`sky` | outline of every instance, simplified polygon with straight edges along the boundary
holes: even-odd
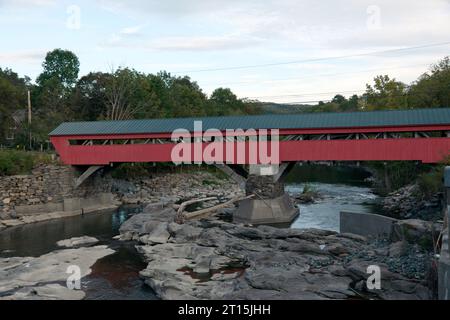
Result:
[[[338,93],[348,96],[363,93],[366,85],[378,74],[386,74],[408,84],[428,70],[431,65],[450,54],[450,0],[321,0],[192,0],[188,1],[174,0],[156,1],[118,0],[63,1],[49,0],[0,0],[0,67],[12,69],[22,76],[27,75],[34,80],[41,71],[46,52],[58,48],[72,50],[80,59],[80,76],[96,71],[109,71],[119,67],[129,67],[145,73],[154,73],[164,70],[178,76],[189,75],[208,95],[217,87],[228,87],[241,98],[245,98],[284,103],[314,103],[320,100],[328,100]]]

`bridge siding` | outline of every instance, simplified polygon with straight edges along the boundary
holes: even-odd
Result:
[[[418,139],[408,138],[400,139],[379,139],[357,140],[331,140],[281,141],[279,146],[280,162],[303,161],[394,161],[398,160],[411,161],[421,161],[425,163],[437,163],[449,154],[450,146],[450,138],[424,138]],[[72,165],[107,165],[111,163],[132,162],[172,162],[171,155],[174,144],[155,144],[115,145],[71,146],[64,137],[52,137],[52,142],[60,155],[64,163]],[[239,162],[235,153],[235,164],[250,164],[250,146],[245,142],[246,157],[244,162]],[[206,148],[207,143],[203,143],[202,148]],[[224,144],[224,153],[226,154],[226,144]]]

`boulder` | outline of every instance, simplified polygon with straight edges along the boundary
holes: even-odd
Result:
[[[93,237],[85,236],[81,236],[83,237],[76,237],[69,239],[58,241],[57,244],[60,247],[70,248],[74,248],[86,246],[90,246],[98,243],[100,241],[99,240]]]
[[[423,248],[432,248],[433,244],[433,234],[439,234],[438,226],[431,222],[417,219],[411,219],[407,220],[399,220],[394,223],[391,238],[392,241],[405,241],[411,243],[417,244]]]
[[[154,244],[162,244],[167,242],[170,236],[169,232],[167,230],[168,223],[166,222],[154,221],[150,221],[145,223],[143,227],[145,234],[138,239],[143,243],[151,245]]]
[[[149,212],[145,212],[140,214],[135,215],[128,220],[121,226],[119,230],[121,234],[127,234],[137,238],[137,237],[148,233],[155,229],[156,222],[167,223],[173,220],[176,214],[175,210],[171,208],[165,208],[163,209],[156,209]]]
[[[390,245],[389,249],[388,254],[390,257],[399,257],[403,256],[407,253],[408,247],[408,243],[405,241],[399,241]]]

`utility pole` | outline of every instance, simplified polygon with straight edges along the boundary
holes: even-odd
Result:
[[[29,144],[30,152],[32,149],[32,136],[31,132],[32,114],[31,97],[30,90],[27,91],[28,99],[28,121],[29,139]]]

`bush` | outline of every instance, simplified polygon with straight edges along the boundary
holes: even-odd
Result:
[[[307,195],[316,196],[318,195],[318,190],[317,192],[316,188],[312,187],[310,184],[306,183],[304,186],[302,193],[303,195]]]
[[[111,174],[113,178],[120,179],[137,178],[147,176],[149,173],[149,167],[150,165],[146,163],[134,163],[136,164],[128,163],[124,163],[122,164],[121,164],[113,170]]]
[[[7,175],[16,175],[29,173],[32,169],[35,163],[35,154],[23,151],[13,151],[7,150],[5,151],[0,151],[0,175],[4,176]]]
[[[395,190],[397,190],[416,181],[419,175],[429,171],[433,168],[429,165],[427,165],[410,161],[392,161],[385,164],[382,162],[369,162],[368,166],[375,170],[375,174],[377,183],[375,187],[378,193],[385,195]]]
[[[419,175],[417,182],[419,187],[420,196],[426,199],[431,197],[435,195],[443,190],[443,167],[438,167],[430,172]]]

